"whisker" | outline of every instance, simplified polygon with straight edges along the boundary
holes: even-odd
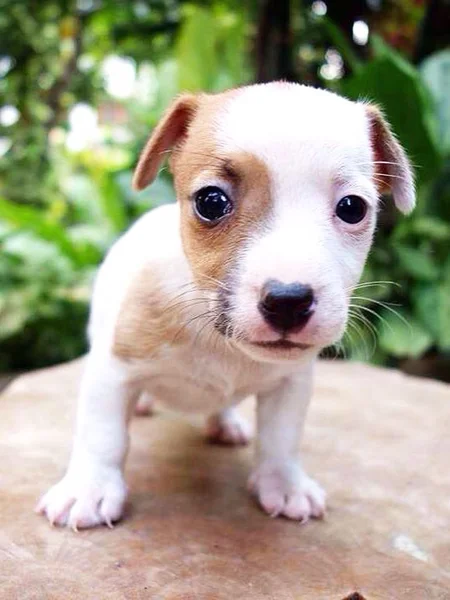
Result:
[[[205,278],[206,279],[215,283],[221,287],[223,289],[228,292],[231,292],[231,289],[223,282],[215,278],[203,273],[200,273],[200,276]]]
[[[397,179],[404,181],[408,180],[404,177],[400,175],[391,173],[383,173],[377,172],[372,174],[373,177],[379,177],[383,178],[387,177]]]
[[[358,306],[359,309],[364,311],[372,315],[378,319],[393,333],[393,331],[392,327],[387,320],[380,315],[380,314],[366,306]]]
[[[358,336],[358,337],[361,341],[364,348],[366,361],[370,358],[368,350],[367,342],[362,333],[356,322],[350,320],[348,323],[349,331],[349,336],[353,345],[356,346],[356,343],[352,341],[351,336],[351,331],[349,330],[353,330]]]
[[[394,166],[399,167],[399,163],[394,161],[372,160],[371,161],[355,162],[354,164],[358,165],[359,166],[370,166],[374,164],[377,165],[377,164],[384,165],[390,165]],[[415,168],[420,169],[422,168],[422,165],[417,164],[410,161],[409,161],[411,165]]]
[[[188,328],[191,324],[197,320],[208,316],[212,314],[212,310],[208,310],[203,313],[196,315],[192,317],[186,322],[182,324],[182,325],[175,335],[172,341],[173,344],[177,339],[181,332]]]
[[[358,297],[360,298],[376,304],[384,308],[389,311],[402,321],[408,328],[411,332],[411,326],[405,318],[399,312],[392,308],[392,306],[401,306],[401,305],[390,303],[384,302],[379,300],[362,297]],[[361,308],[368,308],[361,305],[358,306]],[[379,313],[374,313],[377,314]]]
[[[354,290],[365,287],[378,286],[383,286],[392,285],[401,288],[401,285],[397,282],[386,280],[378,280],[376,281],[362,282],[357,284],[357,285],[352,288],[347,288],[347,290],[353,289]]]
[[[372,342],[372,356],[376,348],[378,331],[372,322],[363,314],[359,312],[357,313],[353,311],[353,316],[355,320],[357,320],[365,326],[369,332],[371,336]]]
[[[396,306],[401,307],[402,305],[401,303],[393,302],[382,301],[375,299],[367,297],[357,295],[353,295],[351,299],[354,300],[363,300],[370,303],[371,302],[378,304],[387,308],[387,307],[392,306]],[[360,305],[355,305],[358,306]]]

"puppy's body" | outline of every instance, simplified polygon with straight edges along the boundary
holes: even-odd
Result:
[[[258,429],[255,466],[249,486],[267,513],[302,520],[323,515],[325,492],[303,472],[297,453],[310,394],[312,367],[319,350],[340,338],[346,326],[350,295],[361,274],[375,227],[379,191],[388,183],[398,206],[406,213],[414,204],[412,176],[405,156],[377,110],[323,91],[292,84],[272,84],[244,88],[213,96],[182,96],[175,102],[153,134],[141,158],[135,177],[135,187],[144,188],[155,176],[165,152],[172,150],[171,165],[179,204],[160,208],[143,217],[112,248],[99,272],[94,291],[89,331],[91,348],[81,389],[76,437],[70,464],[65,477],[44,496],[37,508],[53,522],[81,528],[114,521],[121,516],[126,495],[123,470],[128,444],[127,423],[138,396],[144,394],[179,410],[206,413],[210,438],[240,444],[248,440],[248,431],[232,407],[249,394],[257,395]]]

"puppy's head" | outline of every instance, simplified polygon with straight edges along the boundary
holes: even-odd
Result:
[[[166,153],[171,150],[170,163],[181,208],[181,233],[185,252],[199,287],[210,290],[217,314],[216,327],[254,359],[271,361],[299,359],[305,352],[316,351],[338,340],[345,329],[350,295],[361,274],[374,232],[380,192],[389,188],[401,212],[409,212],[414,206],[413,176],[406,157],[377,108],[363,103],[355,103],[328,92],[295,84],[272,83],[247,87],[215,95],[183,95],[174,102],[153,133],[143,152],[135,173],[134,186],[140,190],[153,180]]]

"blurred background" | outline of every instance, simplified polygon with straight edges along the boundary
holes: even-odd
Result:
[[[313,1],[303,0],[197,1],[169,0],[0,0],[0,372],[16,372],[73,359],[87,350],[85,332],[91,281],[98,265],[110,245],[139,215],[162,203],[175,200],[167,168],[147,191],[136,193],[131,190],[132,169],[147,136],[174,95],[185,90],[219,91],[239,84],[283,78],[335,90],[351,98],[366,98],[380,103],[415,166],[418,190],[418,208],[409,218],[399,217],[388,201],[383,207],[374,247],[364,275],[365,286],[356,291],[354,315],[342,345],[333,351],[337,356],[399,367],[405,371],[450,380],[450,0],[389,0]]]

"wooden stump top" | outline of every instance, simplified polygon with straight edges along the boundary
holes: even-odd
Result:
[[[315,395],[310,412],[303,446],[306,466],[328,491],[330,509],[324,522],[313,521],[304,526],[281,519],[271,519],[262,513],[246,493],[246,481],[251,461],[251,448],[235,449],[206,445],[197,424],[159,409],[154,417],[134,419],[131,427],[132,445],[125,473],[131,490],[127,517],[112,530],[103,528],[75,533],[67,529],[51,528],[46,520],[32,513],[36,498],[61,476],[68,460],[81,361],[19,377],[0,396],[0,599],[64,599],[247,600],[362,600],[450,600],[450,385],[408,377],[395,371],[339,362],[321,362],[317,368]],[[250,399],[242,411],[253,413]]]

